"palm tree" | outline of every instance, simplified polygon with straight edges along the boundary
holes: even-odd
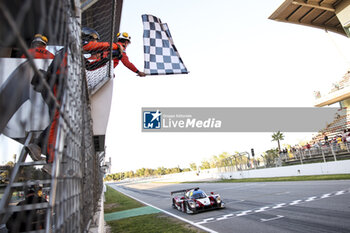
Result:
[[[281,151],[280,146],[280,141],[283,140],[284,140],[284,136],[283,133],[282,133],[279,131],[275,133],[272,135],[272,141],[277,141],[278,145],[278,149],[279,153]]]

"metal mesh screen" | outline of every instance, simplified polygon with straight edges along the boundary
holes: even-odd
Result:
[[[0,151],[0,232],[6,232],[6,228],[12,232],[25,231],[60,232],[86,232],[91,225],[91,221],[101,195],[103,173],[101,168],[104,152],[96,153],[94,145],[90,101],[91,95],[113,76],[111,56],[107,54],[108,61],[96,68],[87,72],[88,58],[89,54],[82,49],[81,26],[92,27],[100,33],[101,40],[111,43],[119,23],[121,7],[121,1],[111,0],[91,1],[89,6],[78,1],[64,0],[37,0],[33,1],[5,0],[0,2],[0,139],[1,146]],[[11,152],[16,150],[21,151],[17,156]]]
[[[115,36],[119,29],[119,24],[111,24],[111,22],[119,21],[121,10],[122,5],[120,1],[119,2],[112,0],[101,0],[97,2],[99,3],[93,5],[84,11],[82,15],[82,27],[92,29],[98,33],[99,37],[100,46],[103,42],[112,44],[111,43],[115,42]],[[107,57],[112,62],[108,62],[105,66],[96,65],[86,72],[90,94],[94,94],[112,77],[113,71],[113,65],[111,57],[112,48],[105,48],[98,47],[97,49],[93,48],[89,51],[84,50],[85,57],[89,59],[92,57],[97,56],[99,60],[103,57]],[[92,61],[95,59],[97,58],[93,58]]]

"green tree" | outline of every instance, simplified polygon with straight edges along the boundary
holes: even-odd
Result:
[[[206,169],[210,169],[210,165],[209,161],[205,160],[201,162],[200,170],[201,169],[202,170]]]
[[[115,174],[116,176],[115,175],[116,179],[117,180],[121,180],[123,178],[123,174],[124,173],[120,172]]]
[[[145,170],[147,169],[144,168],[140,168],[142,169],[137,169],[136,171],[136,175],[139,177],[143,177],[145,174]]]
[[[192,171],[197,171],[197,167],[196,163],[191,163],[189,164]]]
[[[275,161],[279,156],[278,149],[271,149],[264,152],[264,156],[263,156],[267,167],[270,167],[275,165]]]
[[[280,145],[280,141],[284,140],[284,136],[283,133],[282,133],[279,131],[275,133],[272,135],[272,141],[277,141],[278,145],[278,151],[280,152],[281,150]]]
[[[155,170],[155,174],[158,175],[165,175],[166,173],[166,169],[163,167],[159,167]]]
[[[111,174],[111,179],[114,180],[119,180],[120,178],[120,177],[119,173],[113,173],[115,174]]]
[[[171,169],[169,168],[165,168],[165,174],[171,174]]]
[[[210,162],[210,168],[214,168],[218,167],[219,160],[217,156],[215,154],[213,157],[212,155],[212,159],[211,157],[209,164]]]
[[[231,157],[230,159],[231,155],[227,152],[224,152],[218,156],[217,159],[218,160],[217,163],[219,167],[224,167],[231,166]]]
[[[10,161],[8,162],[4,165],[9,166],[12,168],[13,168],[15,164],[13,163],[15,162]]]
[[[0,184],[8,183],[9,176],[10,172],[7,170],[3,171],[5,172],[0,173]]]
[[[147,168],[146,167],[144,174],[144,176],[148,177],[153,175],[153,169]]]
[[[104,179],[104,181],[112,181],[113,179],[113,178],[112,174],[110,174],[106,175],[106,177]]]
[[[1,173],[0,176],[0,182],[1,184],[6,183],[8,183],[8,181],[10,177],[14,166],[14,162],[10,161],[5,164],[6,168],[6,170]]]
[[[178,167],[180,166],[173,168],[171,169],[171,173],[181,173],[182,170]]]
[[[134,173],[131,169],[131,171],[126,172],[126,177],[129,178],[133,178],[134,177]]]

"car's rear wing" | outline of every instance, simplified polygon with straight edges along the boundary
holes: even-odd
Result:
[[[194,188],[184,189],[182,190],[172,191],[171,194],[172,195],[176,193],[184,193],[190,190],[195,190],[200,188],[198,187]]]

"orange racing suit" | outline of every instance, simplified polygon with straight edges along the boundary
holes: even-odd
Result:
[[[122,55],[123,55],[121,59],[120,59],[121,61],[127,68],[136,73],[138,73],[139,70],[136,68],[134,64],[130,62],[128,57],[125,51],[126,49],[121,42],[116,42],[118,43],[113,43],[113,45],[119,45],[123,50],[124,51]],[[114,69],[119,63],[119,59],[115,58],[113,59],[114,65]]]
[[[53,84],[52,90],[54,95],[57,99],[60,104],[60,102],[63,92],[63,80],[58,80],[61,79],[66,78],[67,74],[67,52],[61,51],[60,50],[61,56],[61,61],[56,62],[53,66],[53,68],[51,71],[52,78],[53,83],[52,84],[49,79],[48,83],[52,85]],[[59,117],[59,111],[60,110],[55,107],[53,110],[53,119],[49,129],[48,137],[47,154],[47,162],[49,163],[53,163],[55,155],[55,149],[57,137],[57,133]]]
[[[92,70],[97,69],[104,65],[105,63],[109,61],[108,54],[109,56],[110,48],[110,43],[108,42],[87,41],[86,41],[83,41],[83,50],[91,54],[91,56],[88,60],[94,60],[91,62],[86,62],[86,69],[88,70]],[[118,46],[114,43],[112,43],[112,50],[118,50]]]
[[[35,47],[37,48],[32,48],[28,49],[29,54],[33,56],[33,58],[51,59],[54,59],[55,56],[45,48],[39,47]],[[24,54],[20,57],[22,58],[26,58],[26,56]]]

